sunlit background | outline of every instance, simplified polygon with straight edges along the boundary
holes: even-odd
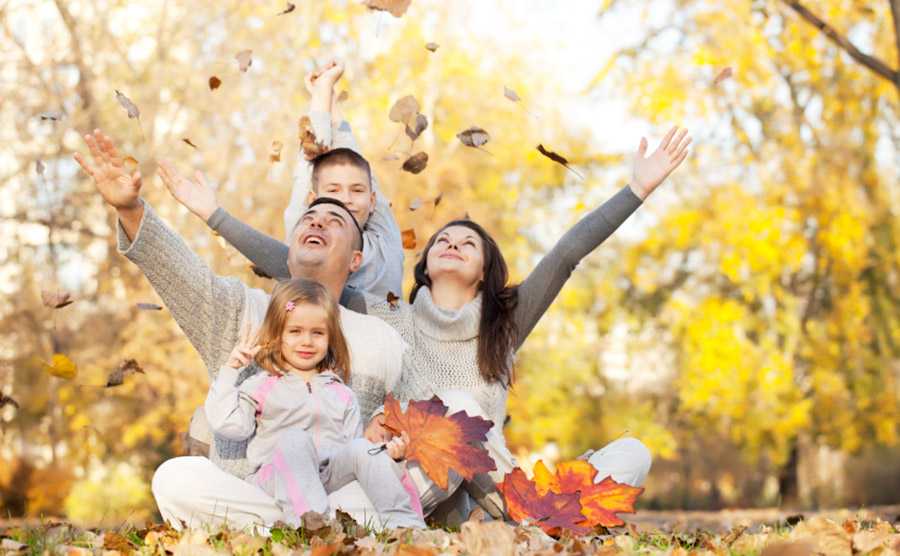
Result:
[[[632,154],[643,135],[655,143],[672,123],[689,126],[695,142],[687,162],[616,235],[585,260],[519,353],[506,435],[523,462],[569,458],[625,434],[640,437],[656,457],[640,507],[685,509],[789,505],[803,508],[900,502],[900,222],[898,84],[852,58],[781,0],[415,0],[402,18],[368,10],[355,1],[301,1],[285,15],[286,2],[11,0],[0,5],[0,393],[16,401],[0,407],[0,512],[5,517],[60,515],[88,523],[153,517],[149,478],[161,460],[183,453],[187,420],[207,393],[207,371],[167,311],[139,311],[136,302],[160,303],[136,267],[115,251],[112,214],[71,159],[85,131],[99,126],[141,163],[145,197],[215,270],[267,289],[273,284],[250,273],[248,262],[170,198],[154,174],[159,158],[204,171],[217,185],[222,206],[270,235],[280,236],[297,146],[297,119],[309,101],[301,80],[316,62],[339,56],[349,67],[338,87],[349,95],[341,105],[392,202],[402,229],[414,229],[421,242],[443,222],[467,213],[495,235],[519,281],[569,226],[628,182]],[[889,3],[883,0],[810,0],[809,7],[867,55],[900,68]],[[414,145],[387,115],[393,102],[409,93],[417,98],[431,125]],[[107,374],[126,358],[136,358],[147,373],[106,389]],[[79,368],[71,381],[50,376],[43,367],[54,353],[66,354]],[[463,146],[454,135],[475,124],[491,133],[486,153]],[[41,290],[71,292],[75,303],[54,311],[41,303]],[[405,155],[427,151],[428,169],[416,176],[399,169]],[[538,143],[567,157],[582,178],[537,153]],[[118,89],[140,108],[140,119],[130,119],[116,100]],[[251,48],[251,68],[241,73],[234,55]],[[280,161],[271,161],[272,141],[285,143]],[[407,277],[418,252],[406,251]],[[223,84],[210,91],[211,75]]]

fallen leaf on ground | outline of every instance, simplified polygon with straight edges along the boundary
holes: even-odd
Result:
[[[46,290],[42,290],[41,293],[42,302],[44,306],[55,309],[65,307],[74,302],[69,292],[57,290],[53,291]]]
[[[544,148],[542,144],[539,144],[536,148],[541,154],[550,159],[560,164],[580,178],[584,179],[582,175],[569,166],[569,161],[564,157],[553,151],[548,150]]]
[[[163,309],[163,307],[157,304],[142,302],[140,302],[135,305],[140,310],[148,310],[159,311]]]
[[[245,72],[249,69],[252,64],[252,49],[246,49],[238,52],[235,56],[235,58],[238,62],[240,71]]]
[[[521,99],[514,90],[504,86],[504,96],[511,101],[516,102],[520,101]]]
[[[269,157],[270,162],[277,162],[281,160],[281,152],[283,148],[283,143],[277,140],[273,140],[271,147]]]
[[[439,44],[434,42],[430,42],[426,43],[425,48],[431,52],[435,52],[439,47]]]
[[[400,17],[404,15],[412,0],[365,0],[364,4],[371,9],[388,12],[395,17]]]
[[[849,534],[840,524],[821,516],[814,516],[797,524],[791,532],[791,539],[802,540],[808,539],[817,546],[817,552],[832,556],[844,555],[848,556],[852,555],[852,542]]]
[[[214,90],[218,88],[222,83],[221,79],[216,76],[211,76],[208,81],[208,85],[210,90]]]
[[[126,109],[128,117],[136,119],[140,117],[140,112],[137,106],[125,95],[118,90],[115,90],[116,97],[121,106]]]
[[[534,481],[529,480],[521,468],[515,468],[505,475],[503,482],[498,487],[504,498],[509,515],[514,521],[522,522],[527,520],[551,535],[558,535],[563,529],[578,534],[587,534],[591,529],[580,524],[585,519],[581,511],[580,497],[578,493],[559,494],[549,490],[542,495]]]
[[[288,2],[287,5],[284,10],[283,10],[276,15],[283,15],[288,14],[294,11],[296,7],[296,5],[292,3]]]
[[[480,148],[490,140],[490,135],[484,129],[473,126],[457,134],[457,136],[464,145],[475,148]]]
[[[16,409],[20,409],[20,405],[16,400],[11,397],[4,394],[0,394],[0,409],[4,408],[7,405],[13,405]]]
[[[130,358],[125,360],[114,370],[109,375],[106,387],[115,387],[123,384],[126,377],[138,373],[145,374],[142,368],[135,359]]]
[[[194,149],[198,149],[197,145],[192,142],[189,138],[182,138],[182,141],[188,145],[194,148]]]
[[[714,87],[718,85],[725,80],[733,76],[733,68],[729,66],[724,68],[717,74],[713,80],[712,84]]]
[[[470,481],[476,474],[494,470],[496,466],[483,445],[492,422],[480,417],[469,416],[466,412],[461,411],[448,415],[448,407],[436,396],[428,400],[414,400],[409,402],[405,413],[401,411],[400,402],[390,394],[385,398],[385,427],[397,434],[405,432],[410,436],[406,454],[408,460],[418,462],[424,472],[442,489],[447,489],[450,469]]]
[[[411,126],[406,124],[405,131],[407,136],[413,141],[417,140],[421,134],[428,126],[428,122],[427,117],[419,113],[415,117]]]
[[[416,99],[411,95],[407,95],[397,100],[389,111],[389,119],[395,122],[402,123],[409,127],[414,123],[416,117],[420,110],[420,106]]]
[[[307,160],[311,160],[328,151],[328,147],[320,144],[314,132],[310,118],[304,115],[299,119],[299,138],[304,155]]]
[[[428,157],[427,153],[423,152],[419,152],[408,158],[402,165],[402,169],[413,174],[418,174],[424,170],[427,167]]]
[[[409,229],[401,231],[402,244],[403,248],[408,250],[415,249],[416,245],[416,235],[414,229]]]
[[[69,380],[75,377],[77,373],[77,367],[73,361],[64,354],[56,353],[52,357],[50,362],[44,364],[44,369],[50,374],[57,377]]]
[[[585,518],[581,525],[592,529],[599,525],[606,527],[614,527],[624,525],[624,521],[618,517],[616,513],[635,513],[634,505],[637,498],[645,489],[615,482],[611,477],[606,477],[598,483],[594,483],[597,472],[596,468],[587,461],[577,460],[557,463],[555,474],[550,472],[540,459],[534,466],[534,480],[541,494],[551,491],[560,494],[579,493],[582,514]]]

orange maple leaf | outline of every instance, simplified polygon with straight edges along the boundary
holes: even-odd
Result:
[[[385,427],[396,433],[406,432],[409,436],[406,454],[407,459],[418,462],[425,473],[443,489],[447,489],[451,469],[461,476],[470,480],[477,474],[497,469],[494,462],[483,446],[488,431],[493,425],[491,421],[478,417],[469,416],[463,410],[447,416],[448,407],[436,396],[429,400],[409,401],[406,413],[402,412],[399,401],[389,394],[385,400]]]
[[[534,480],[541,495],[550,491],[558,494],[580,493],[581,512],[585,519],[579,524],[592,529],[597,526],[612,527],[624,525],[624,521],[618,517],[616,513],[635,513],[634,504],[638,496],[645,490],[641,487],[634,487],[614,481],[611,477],[606,477],[598,483],[594,482],[597,471],[588,461],[576,460],[556,464],[556,473],[552,474],[541,460],[534,466]]]
[[[583,517],[579,493],[556,493],[549,489],[541,490],[535,481],[528,479],[523,470],[517,467],[505,476],[503,481],[498,487],[504,498],[509,516],[514,520],[520,522],[527,520],[538,526],[550,535],[559,535],[562,529],[571,531],[579,535],[589,533],[590,528],[582,524]]]
[[[302,116],[299,121],[299,138],[304,155],[307,160],[312,160],[322,154],[326,153],[329,149],[327,146],[320,144],[314,132],[310,118],[307,116]]]

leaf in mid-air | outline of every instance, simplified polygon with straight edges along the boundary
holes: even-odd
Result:
[[[504,96],[508,99],[514,102],[520,101],[521,99],[517,93],[513,90],[505,86],[504,87]]]
[[[328,151],[328,147],[319,143],[317,138],[314,132],[310,118],[304,115],[299,119],[299,138],[304,155],[307,160],[311,160]]]
[[[415,230],[411,228],[401,231],[402,247],[408,250],[415,249],[417,244]]]
[[[365,0],[364,4],[371,9],[388,12],[395,17],[400,17],[404,15],[412,0]]]
[[[457,134],[457,136],[464,145],[475,148],[480,148],[490,140],[490,135],[484,129],[473,126]]]
[[[425,473],[442,489],[447,489],[450,469],[470,481],[475,475],[496,469],[494,462],[483,445],[487,433],[493,425],[491,421],[460,411],[447,416],[448,407],[436,396],[428,400],[414,400],[409,402],[405,413],[401,411],[400,402],[389,394],[385,400],[385,427],[397,434],[407,432],[409,439],[406,454],[407,459],[417,462]]]
[[[583,179],[583,176],[572,168],[569,164],[569,161],[564,157],[553,151],[548,150],[540,143],[536,148],[541,154],[555,162],[560,164],[580,178]]]
[[[68,380],[69,380],[75,377],[77,373],[77,367],[75,363],[64,354],[57,353],[52,356],[50,363],[45,363],[44,368],[48,373],[54,376]]]
[[[239,65],[239,70],[246,73],[252,64],[252,50],[248,49],[240,51],[235,55],[235,59],[236,59]]]
[[[135,305],[140,310],[145,310],[160,311],[164,308],[157,304],[150,303],[144,302],[140,302]]]
[[[116,97],[121,106],[126,109],[128,117],[136,119],[140,117],[140,111],[138,107],[125,95],[118,90],[115,90]]]
[[[411,128],[415,126],[415,118],[419,114],[420,106],[417,100],[412,95],[408,95],[397,100],[389,111],[389,119],[395,122],[402,123]]]
[[[285,8],[280,12],[276,15],[283,15],[288,14],[292,12],[296,9],[296,5],[290,2],[288,2]]]
[[[131,358],[125,360],[115,369],[108,375],[108,379],[106,387],[115,387],[123,384],[126,377],[136,373],[146,374],[142,368],[135,359]]]
[[[194,149],[198,149],[197,145],[192,142],[190,138],[182,138],[182,141],[186,144],[194,148]]]
[[[439,47],[439,44],[434,42],[430,42],[426,43],[425,48],[431,52],[435,52]]]
[[[283,143],[277,140],[273,140],[270,151],[269,158],[270,162],[277,162],[281,160],[281,152],[283,148]]]
[[[219,88],[222,83],[221,79],[214,75],[209,78],[208,83],[209,89],[212,90]]]
[[[74,302],[69,292],[56,290],[54,291],[46,290],[42,290],[41,295],[43,304],[47,307],[55,309],[62,308],[67,306]]]
[[[413,174],[418,174],[426,168],[428,160],[428,155],[424,152],[419,152],[409,157],[402,165],[402,169]]]
[[[414,118],[412,126],[408,125],[405,128],[406,135],[410,138],[411,141],[415,141],[428,126],[428,122],[427,117],[419,113]]]
[[[528,479],[523,470],[517,467],[505,476],[503,482],[497,487],[505,499],[507,512],[512,519],[519,522],[527,520],[551,535],[559,535],[562,530],[568,530],[580,535],[588,533],[590,529],[581,524],[584,518],[582,514],[579,493],[558,494],[551,490],[541,493],[537,484],[532,480]]]
[[[558,494],[579,493],[584,520],[581,524],[592,529],[597,526],[612,527],[625,525],[616,513],[635,513],[634,505],[637,498],[645,489],[616,482],[610,476],[595,484],[597,469],[587,461],[576,460],[557,463],[555,474],[550,472],[541,460],[534,466],[534,479],[540,493],[551,491]]]

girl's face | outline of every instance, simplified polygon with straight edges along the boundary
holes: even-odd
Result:
[[[427,255],[426,263],[429,275],[433,281],[443,276],[452,276],[459,281],[468,286],[474,286],[483,279],[484,260],[482,239],[475,231],[465,226],[454,225],[448,227],[440,232]]]
[[[294,309],[289,312],[281,340],[282,355],[284,359],[293,370],[307,371],[312,370],[326,357],[328,351],[329,339],[326,310],[318,305],[306,304],[296,304]]]

